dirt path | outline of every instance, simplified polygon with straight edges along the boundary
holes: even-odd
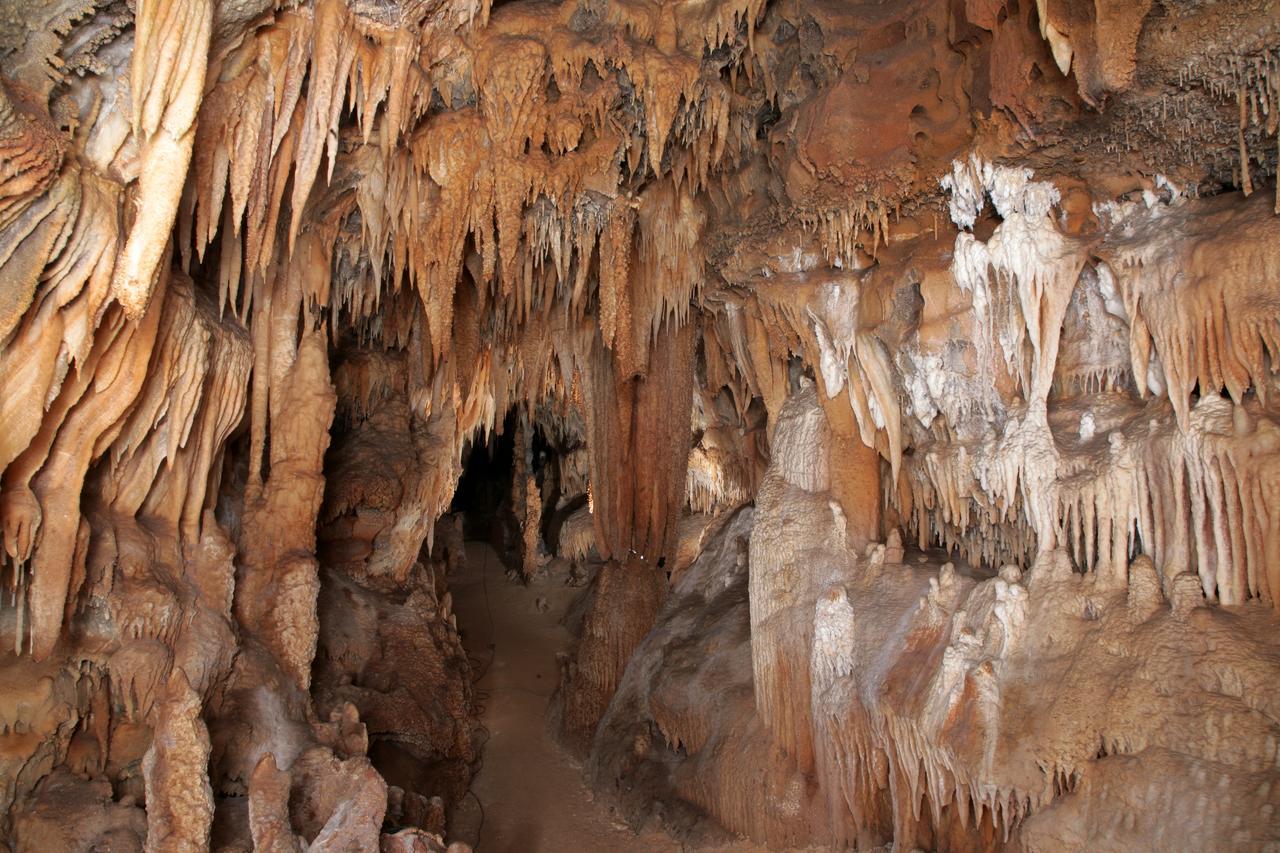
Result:
[[[483,765],[472,786],[475,797],[468,797],[453,819],[450,838],[477,844],[477,853],[537,853],[541,851],[619,851],[678,851],[682,847],[665,834],[649,831],[637,837],[592,799],[584,784],[580,767],[558,746],[546,729],[546,708],[558,680],[557,652],[568,650],[572,636],[558,622],[577,591],[553,579],[528,587],[508,581],[496,552],[487,544],[468,542],[467,567],[450,581],[454,607],[467,651],[484,673],[476,688],[483,694],[483,723],[490,735],[482,753]],[[539,597],[547,599],[548,610],[539,613],[534,604]],[[475,802],[477,796],[483,807],[483,824]]]

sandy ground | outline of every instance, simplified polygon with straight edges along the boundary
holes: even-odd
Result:
[[[507,580],[497,554],[487,544],[468,542],[467,567],[450,580],[454,606],[466,649],[483,674],[477,685],[484,708],[482,721],[490,736],[482,752],[483,765],[472,786],[473,792],[452,818],[449,839],[472,843],[479,853],[537,853],[541,851],[680,851],[684,847],[662,832],[648,830],[637,837],[584,787],[580,766],[559,747],[546,728],[546,708],[558,680],[557,653],[569,649],[572,636],[558,623],[578,590],[564,586],[562,579],[550,578],[527,587]],[[718,850],[742,853],[754,847],[735,844]],[[545,597],[548,608],[540,613],[534,602]],[[482,823],[476,798],[483,807]]]
[[[577,591],[553,579],[527,587],[508,580],[498,556],[488,544],[467,542],[467,568],[451,581],[454,607],[467,651],[483,674],[476,686],[484,707],[482,722],[490,734],[482,754],[482,767],[472,784],[473,794],[455,818],[450,838],[474,844],[479,853],[535,853],[539,851],[644,851],[681,849],[666,835],[636,836],[590,797],[578,765],[557,745],[546,727],[546,708],[558,680],[557,653],[569,649],[572,635],[558,623]],[[548,610],[539,613],[535,603],[539,597],[547,599]],[[476,797],[483,806],[483,825],[479,825]]]

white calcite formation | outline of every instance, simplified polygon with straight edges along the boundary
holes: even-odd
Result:
[[[731,609],[699,599],[741,582],[745,530],[705,550],[640,648],[593,748],[594,774],[644,791],[623,798],[640,815],[648,797],[690,801],[714,813],[732,829],[775,842],[794,837],[796,823],[817,822],[823,844],[866,846],[892,841],[929,849],[1012,847],[1031,850],[1213,847],[1226,838],[1235,849],[1266,849],[1276,843],[1278,726],[1274,681],[1280,656],[1271,608],[1258,602],[1227,611],[1207,603],[1195,574],[1161,579],[1151,557],[1137,556],[1119,588],[1100,574],[1078,572],[1063,549],[1041,551],[1026,573],[1010,564],[993,573],[931,558],[921,562],[885,559],[896,544],[872,546],[863,556],[831,540],[832,518],[819,493],[795,484],[823,485],[810,466],[824,457],[820,437],[806,461],[777,456],[764,481],[749,531],[749,605]],[[719,670],[741,652],[696,620],[716,619],[714,632],[751,636],[751,684],[755,714],[728,723]],[[748,749],[758,750],[763,736],[779,751],[765,789],[756,773],[735,777],[713,767]],[[774,446],[786,446],[810,432],[811,388],[784,409]],[[654,744],[624,759],[625,732],[649,719],[681,752],[667,756]],[[815,784],[793,805],[777,789],[788,773],[803,773]],[[717,784],[690,790],[693,776],[719,775]]]

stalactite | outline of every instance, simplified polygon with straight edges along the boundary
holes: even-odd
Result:
[[[135,15],[135,47],[131,58],[130,91],[133,108],[133,131],[143,149],[138,180],[137,212],[112,280],[112,295],[124,308],[127,316],[136,318],[146,310],[155,281],[160,272],[181,197],[195,137],[194,127],[204,88],[214,7],[212,0],[142,0]]]
[[[628,660],[651,625],[665,594],[668,562],[673,569],[678,547],[678,522],[684,499],[692,410],[692,367],[695,331],[691,325],[665,329],[653,342],[648,374],[639,379],[622,372],[618,353],[607,350],[595,334],[583,366],[583,406],[594,498],[591,504],[597,550],[606,561],[591,607],[584,619],[584,633],[571,679],[561,686],[564,735],[581,746],[608,706]]]
[[[683,500],[688,456],[689,426],[692,410],[692,374],[693,327],[687,325],[666,330],[655,339],[647,375],[636,379],[620,371],[619,356],[604,348],[598,337],[585,361],[583,373],[584,409],[594,490],[594,517],[597,545],[603,558],[623,560],[631,553],[653,565],[661,559],[674,556],[676,523]]]
[[[60,635],[67,598],[76,591],[69,588],[79,515],[66,509],[77,506],[84,480],[96,448],[100,453],[105,440],[142,388],[151,350],[162,324],[160,307],[137,322],[129,321],[120,312],[114,317],[115,336],[98,335],[95,348],[77,370],[70,383],[64,382],[46,417],[41,434],[5,472],[5,495],[33,494],[36,502],[18,502],[18,510],[40,508],[37,517],[6,516],[6,551],[16,552],[20,561],[30,558],[30,650],[39,660],[51,653]],[[114,378],[114,382],[94,382],[97,371]],[[30,542],[30,551],[23,553],[23,542]],[[17,544],[10,544],[9,536],[17,534]]]
[[[37,435],[45,410],[57,395],[70,367],[82,365],[90,354],[106,304],[118,245],[114,212],[120,201],[120,187],[70,163],[62,165],[62,176],[55,179],[56,161],[49,161],[48,142],[53,129],[38,117],[20,109],[5,86],[0,86],[0,116],[6,131],[6,158],[17,167],[14,178],[4,183],[4,235],[1,239],[7,308],[0,338],[6,343],[0,357],[0,414],[7,426],[0,441],[0,468],[6,468]],[[15,391],[19,388],[38,389],[37,400]]]

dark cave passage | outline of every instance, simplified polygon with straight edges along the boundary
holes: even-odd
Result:
[[[518,522],[511,504],[515,453],[515,413],[505,418],[503,432],[489,435],[463,451],[462,473],[452,501],[451,512],[462,515],[465,535],[468,539],[489,542],[501,553],[515,548]]]
[[[576,640],[564,624],[566,615],[584,590],[565,585],[565,578],[548,575],[527,584],[509,577],[492,546],[484,542],[468,542],[466,568],[451,583],[464,646],[478,666],[477,696],[486,737],[471,792],[450,817],[455,838],[475,844],[480,853],[515,853],[564,850],[657,851],[678,849],[667,835],[651,830],[637,836],[586,785],[579,765],[559,743],[547,715],[565,658]]]

